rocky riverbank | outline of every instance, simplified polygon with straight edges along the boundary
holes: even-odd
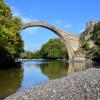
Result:
[[[36,85],[36,86],[26,90],[26,91],[16,93],[4,99],[7,100],[100,100],[100,68],[90,68],[90,69],[76,73],[74,73],[65,77],[59,79],[53,80],[50,81],[44,84],[38,85]]]

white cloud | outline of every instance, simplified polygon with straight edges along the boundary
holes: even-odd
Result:
[[[24,42],[25,47],[24,45],[25,52],[26,51],[30,51],[34,52],[38,50],[40,50],[41,47],[40,44],[35,44],[28,42]],[[35,48],[37,49],[34,49]]]
[[[15,7],[11,7],[12,13],[13,11],[13,16],[21,16],[21,15],[20,11],[16,8]]]
[[[22,17],[23,22],[27,23],[28,22],[32,22],[33,20],[33,19],[25,17]]]
[[[22,15],[24,14],[15,7],[11,7],[12,13],[13,11],[13,16],[17,16],[21,17],[22,21],[25,23],[36,21],[39,21],[37,20],[32,18],[32,16],[27,16],[29,17]],[[32,51],[33,52],[40,49],[40,45],[38,44],[33,44],[30,42],[24,42],[24,46],[25,44],[24,49],[27,51]],[[31,35],[35,35],[39,34],[38,30],[40,29],[37,27],[33,27],[35,28],[29,28],[25,30],[24,31],[23,29],[24,33]],[[35,48],[37,49],[34,49]]]
[[[31,17],[22,16],[24,15],[15,7],[11,7],[13,14],[13,16],[17,16],[21,17],[23,22],[26,23],[35,21],[39,21],[38,20],[34,19],[33,20],[31,15]],[[35,28],[29,28],[24,31],[31,35],[36,35],[36,34],[39,29],[38,27],[33,27]]]
[[[39,21],[38,20],[30,18],[31,17],[21,17],[23,22],[26,23],[35,21]]]
[[[21,17],[23,22],[25,23],[34,21],[38,21],[36,19],[32,19],[32,16],[28,17],[24,16],[16,7],[11,7],[13,14],[13,16],[17,16]]]
[[[67,29],[72,27],[72,25],[70,24],[66,24],[63,26]]]
[[[30,35],[36,35],[40,32],[38,32],[39,28],[37,27],[33,27],[35,28],[29,28],[25,30],[25,33],[28,33]]]
[[[57,25],[61,26],[66,29],[68,29],[74,26],[71,24],[67,24],[64,22],[60,20],[59,20],[55,23],[57,23]]]

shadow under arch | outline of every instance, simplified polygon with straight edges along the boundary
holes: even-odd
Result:
[[[70,34],[59,29],[53,26],[48,24],[49,23],[41,22],[34,22],[30,23],[22,23],[22,28],[21,26],[22,30],[30,27],[42,27],[47,29],[53,32],[61,38],[65,44],[67,49],[68,53],[69,60],[73,61],[73,60],[75,56],[75,55],[70,42],[69,39],[69,38],[71,35]]]

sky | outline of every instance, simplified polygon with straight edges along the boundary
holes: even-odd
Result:
[[[46,22],[59,28],[67,32],[71,32],[74,35],[79,35],[84,29],[85,31],[86,24],[88,21],[95,20],[100,20],[100,0],[5,0],[6,3],[10,6],[14,16],[19,16],[22,18],[23,22],[27,22],[40,21]],[[52,32],[46,29],[38,27],[32,27],[34,28],[30,28],[23,30],[22,29],[21,35],[24,42],[24,49],[27,51],[33,51],[33,52],[40,49],[42,45],[48,41],[50,39],[58,37],[57,35],[56,35]]]

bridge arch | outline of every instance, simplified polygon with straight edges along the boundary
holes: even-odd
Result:
[[[30,23],[23,23],[21,28],[23,29],[21,30],[31,27],[42,27],[52,31],[53,32],[61,38],[64,42],[66,46],[68,52],[69,60],[73,61],[72,60],[74,59],[74,54],[73,49],[69,40],[70,38],[68,37],[72,36],[70,34],[66,32],[66,33],[63,31],[53,26],[48,24],[49,23],[41,22],[32,22]]]

